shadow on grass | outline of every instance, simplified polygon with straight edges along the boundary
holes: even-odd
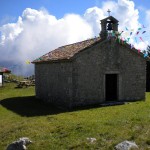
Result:
[[[70,109],[65,109],[59,108],[51,104],[45,103],[41,100],[35,98],[35,96],[28,96],[24,97],[20,97],[8,98],[0,101],[0,104],[4,107],[22,116],[31,117],[37,116],[52,115],[67,112],[71,112],[80,110],[84,110],[89,109],[103,107],[107,106],[120,105],[124,104],[124,102],[111,102],[97,105],[83,106],[78,107]]]
[[[58,114],[64,112],[68,111],[67,110],[63,110],[56,107],[50,104],[43,103],[41,100],[35,98],[35,96],[28,96],[26,97],[17,97],[5,99],[1,101],[0,102],[1,105],[9,110],[10,110],[22,116],[31,117],[38,116],[49,115]]]

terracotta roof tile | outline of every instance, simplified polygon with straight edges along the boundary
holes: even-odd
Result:
[[[0,72],[3,73],[10,73],[12,72],[8,69],[3,67],[0,67]]]
[[[90,46],[96,42],[100,40],[100,38],[98,37],[95,38],[83,41],[68,45],[63,46],[56,49],[52,51],[51,51],[48,53],[33,61],[33,63],[44,62],[54,61],[59,60],[69,60],[71,58],[77,53],[86,48]]]

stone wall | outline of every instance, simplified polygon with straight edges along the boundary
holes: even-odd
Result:
[[[97,104],[101,103],[105,101],[105,74],[118,74],[118,100],[138,100],[145,99],[146,74],[145,61],[142,57],[128,48],[124,45],[120,45],[112,40],[110,41],[105,41],[79,53],[80,54],[76,55],[75,62],[73,65],[73,101],[74,105],[84,105]]]
[[[42,99],[47,102],[53,103],[57,105],[62,107],[65,106],[70,107],[72,96],[72,65],[73,64],[64,62],[65,63],[55,63],[47,64],[49,63],[43,64],[37,64],[35,65],[35,69],[36,93],[36,97]]]
[[[122,92],[120,96],[120,100],[143,100],[145,99],[146,85],[146,61],[141,57],[129,49],[129,50],[124,47],[123,46],[121,50],[120,48],[120,62],[121,66],[120,70],[122,78],[121,85],[122,83],[121,92]]]
[[[117,74],[118,78],[118,101],[145,100],[146,80],[146,61],[139,55],[128,47],[124,45],[117,43],[112,40],[108,41],[108,40],[98,43],[91,47],[76,54],[72,61],[72,62],[51,63],[41,64],[36,64],[35,67],[36,89],[36,96],[48,102],[55,103],[56,105],[69,107],[76,106],[96,104],[102,103],[106,101],[105,80],[106,74]]]

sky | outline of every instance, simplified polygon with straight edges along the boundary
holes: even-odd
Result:
[[[122,36],[125,38],[130,38],[130,43],[134,45],[137,49],[144,50],[150,43],[150,5],[149,0],[81,0],[24,0],[0,0],[0,66],[7,67],[12,70],[15,74],[20,75],[25,75],[34,74],[34,65],[27,63],[60,46],[73,43],[95,37],[99,35],[101,29],[100,24],[100,20],[108,16],[107,10],[110,9],[111,11],[111,15],[115,17],[119,22],[119,32],[124,31]],[[136,33],[140,27],[141,28],[140,32],[137,37]],[[130,36],[131,31],[134,33]],[[142,34],[145,30],[146,32]]]

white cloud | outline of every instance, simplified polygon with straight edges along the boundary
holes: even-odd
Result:
[[[146,10],[146,24],[149,25],[150,25],[150,9],[148,10]],[[150,26],[148,28],[150,31]]]
[[[25,62],[27,60],[33,60],[38,57],[60,46],[71,43],[87,39],[98,35],[100,31],[100,20],[108,16],[107,10],[109,9],[112,11],[111,14],[112,15],[119,20],[119,31],[124,30],[126,26],[127,28],[137,30],[140,25],[139,20],[139,13],[137,9],[135,9],[134,2],[130,0],[118,0],[118,2],[114,1],[104,1],[101,8],[96,7],[88,8],[82,16],[77,14],[66,14],[63,18],[59,19],[52,15],[47,12],[46,9],[37,10],[29,8],[27,8],[23,11],[22,16],[19,17],[17,23],[12,23],[6,24],[0,27],[0,33],[1,31],[0,38],[0,63],[7,63],[9,67],[13,64],[17,64],[21,66],[20,68],[22,69],[21,73],[26,73],[34,66],[26,65]],[[137,45],[142,49],[145,45],[142,42]],[[147,11],[147,18],[150,17],[150,11]],[[132,38],[131,41],[134,43]]]
[[[146,50],[148,43],[148,41],[143,42],[135,43],[134,46],[136,49],[145,50]]]
[[[17,19],[19,20],[15,23],[12,23],[4,25],[0,28],[1,33],[0,46],[0,51],[1,55],[0,60],[2,62],[13,62],[10,64],[16,64],[23,65],[24,72],[27,72],[26,71],[25,67],[29,68],[29,65],[26,65],[25,62],[27,60],[32,60],[38,57],[59,46],[79,41],[84,40],[93,36],[94,36],[94,34],[92,30],[92,28],[81,16],[74,14],[68,14],[64,16],[64,17],[60,19],[56,19],[56,17],[51,15],[47,12],[44,10],[35,10],[30,8],[26,8],[23,12],[22,16]]]
[[[108,9],[112,10],[112,15],[119,20],[119,29],[121,30],[126,28],[124,27],[127,27],[131,29],[135,29],[136,30],[140,24],[138,18],[139,20],[139,13],[137,9],[135,9],[134,2],[129,0],[118,0],[118,2],[110,1],[109,1],[105,3],[103,3],[103,7],[102,8],[104,12],[107,12]]]
[[[87,9],[84,14],[84,18],[91,26],[93,30],[95,35],[99,34],[100,30],[101,30],[100,21],[102,19],[106,17],[105,15],[104,17],[104,11],[101,9],[97,7],[94,7]]]

